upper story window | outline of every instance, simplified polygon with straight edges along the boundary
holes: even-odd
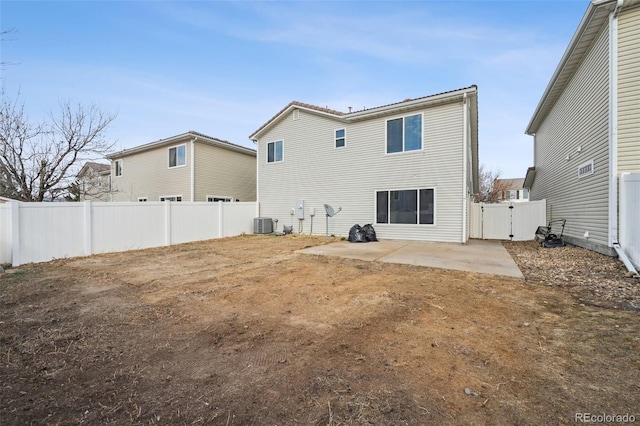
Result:
[[[115,177],[122,176],[123,172],[123,160],[121,159],[119,159],[115,161]]]
[[[181,145],[169,148],[169,168],[184,166],[186,165],[186,145]]]
[[[271,142],[267,144],[267,162],[270,163],[279,162],[283,161],[283,141]]]
[[[405,152],[422,149],[422,114],[418,114],[387,120],[386,125],[386,133],[387,153]]]
[[[335,147],[337,148],[344,147],[346,143],[346,130],[344,129],[339,129],[335,130]]]

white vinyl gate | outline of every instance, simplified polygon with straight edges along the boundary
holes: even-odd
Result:
[[[470,238],[485,239],[510,240],[519,241],[533,240],[537,227],[546,225],[546,199],[537,201],[500,203],[495,204],[477,203],[471,204],[470,219]]]

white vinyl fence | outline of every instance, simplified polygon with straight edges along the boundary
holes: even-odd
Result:
[[[507,240],[520,241],[533,240],[537,226],[546,226],[546,200],[538,201],[499,203],[494,204],[478,203],[472,203],[470,213],[470,238]]]
[[[218,203],[145,202],[87,202],[80,203],[27,203],[13,202],[0,204],[0,263],[10,263],[15,266],[26,263],[48,261],[53,259],[146,248],[253,233],[253,218],[258,216],[258,206],[256,202]]]
[[[620,177],[620,196],[619,215],[620,219],[619,228],[619,243],[627,256],[636,268],[640,268],[640,215],[639,211],[640,201],[640,173],[623,173]]]

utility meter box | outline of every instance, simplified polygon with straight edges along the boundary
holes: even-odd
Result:
[[[298,200],[296,205],[297,217],[297,218],[301,220],[304,219],[304,200]]]

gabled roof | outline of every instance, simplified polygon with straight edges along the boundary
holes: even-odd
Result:
[[[496,179],[497,184],[498,183],[503,187],[507,189],[523,189],[523,185],[525,180],[525,178],[511,178],[507,179]]]
[[[92,162],[86,162],[76,176],[80,177],[88,173],[99,174],[109,174],[111,170],[111,165],[102,163]]]
[[[608,23],[609,13],[615,10],[619,0],[592,0],[589,5],[578,27],[548,85],[529,123],[525,133],[529,135],[535,134],[541,124],[564,91],[580,65],[588,53],[590,48],[603,27]],[[634,6],[640,4],[640,0],[620,0],[623,8]]]
[[[112,160],[164,146],[192,140],[199,142],[203,142],[215,146],[230,150],[255,156],[256,152],[254,149],[235,144],[228,141],[216,138],[194,131],[188,131],[188,132],[135,147],[116,152],[107,156],[107,158]]]
[[[535,167],[529,167],[527,170],[525,178],[523,184],[523,188],[530,189],[531,189],[535,178],[536,172]]]
[[[265,132],[278,122],[290,112],[295,109],[302,109],[314,114],[321,115],[343,122],[349,122],[367,119],[382,115],[386,115],[423,107],[429,105],[449,102],[462,97],[466,94],[476,95],[477,91],[477,86],[473,85],[468,87],[413,99],[406,99],[402,101],[386,105],[346,113],[324,107],[317,106],[296,101],[291,102],[248,137],[255,142]]]

